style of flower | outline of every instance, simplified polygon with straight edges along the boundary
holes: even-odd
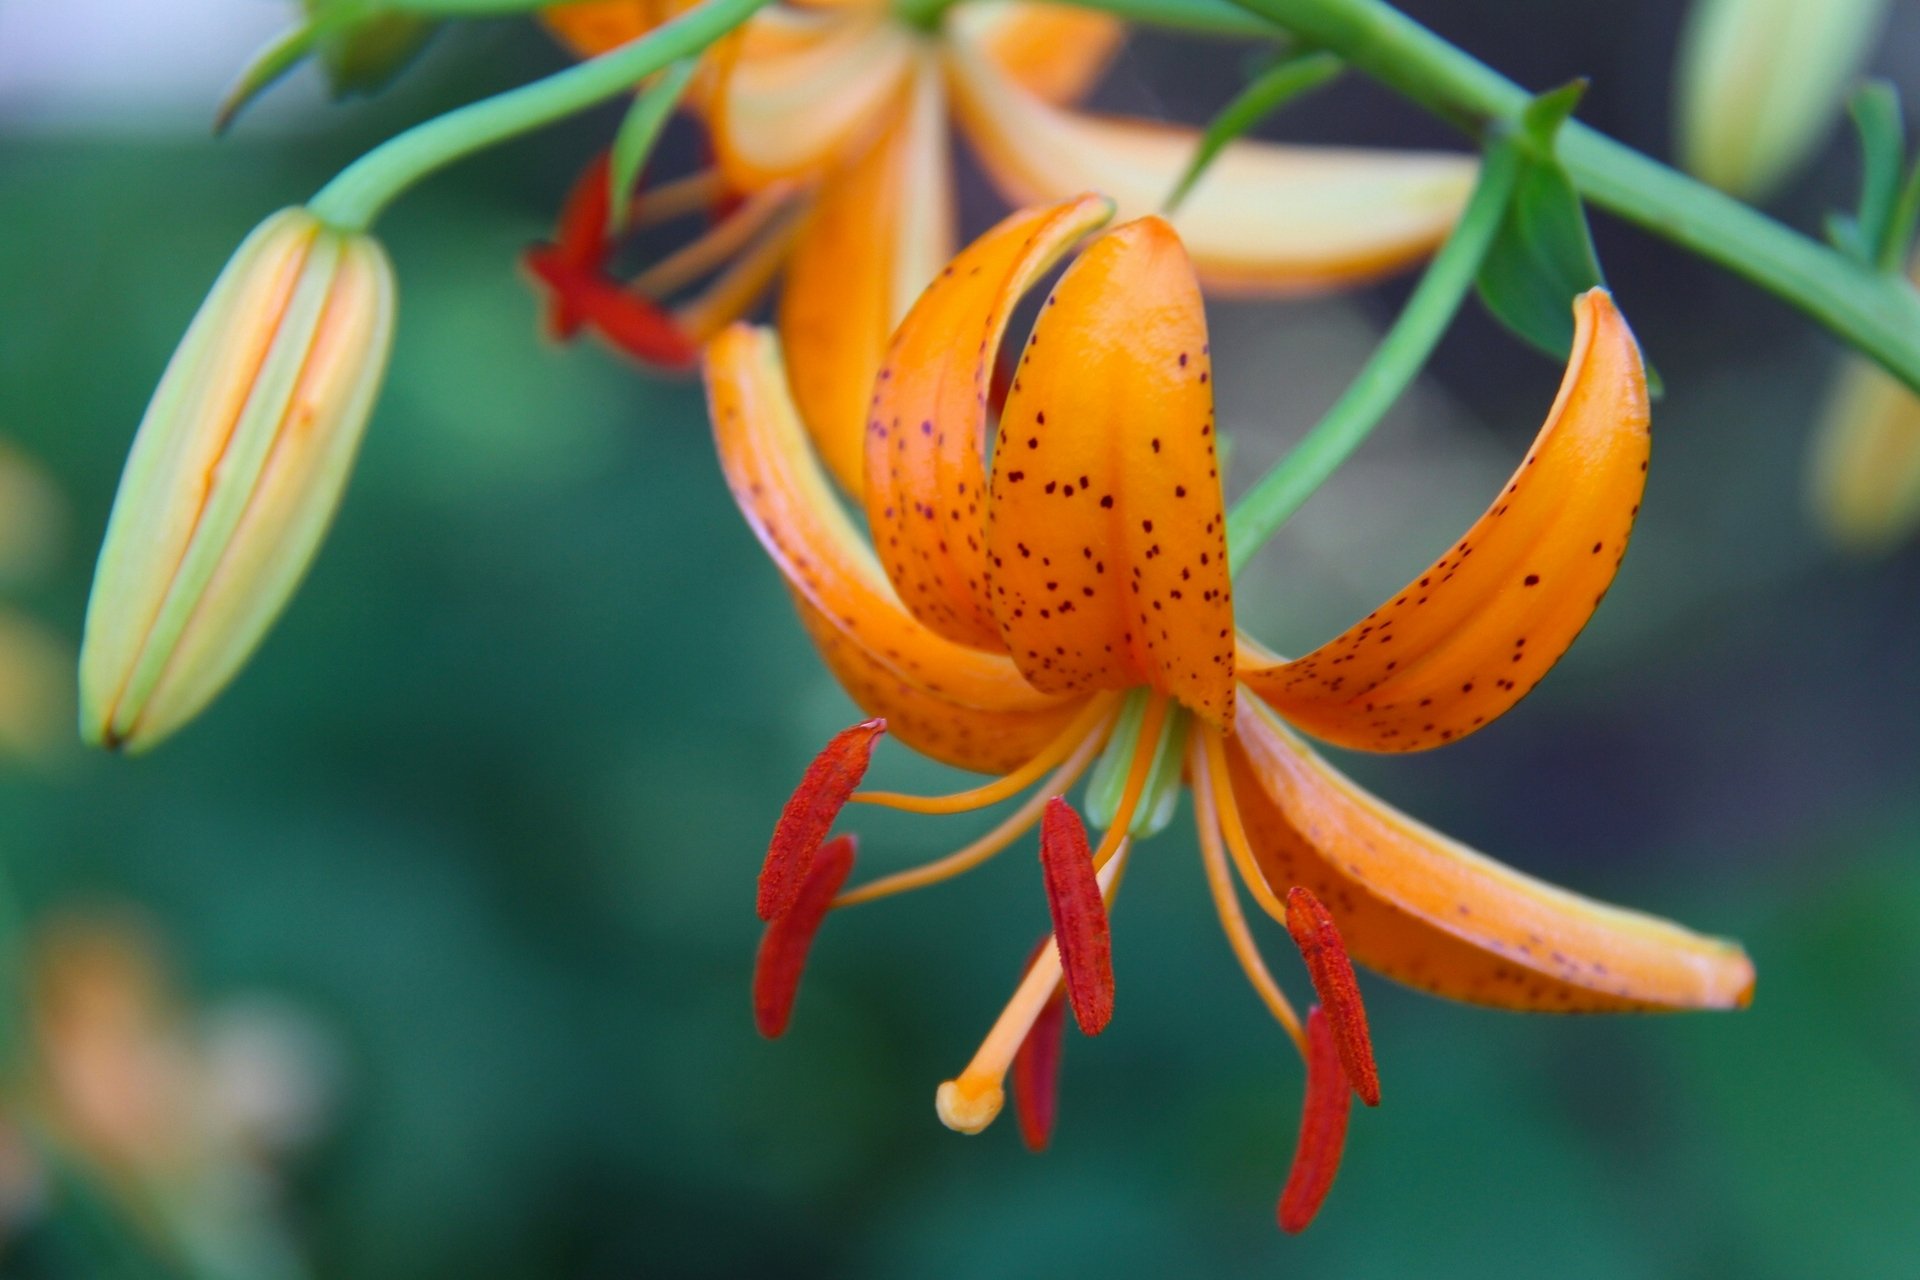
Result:
[[[1070,108],[1089,91],[1126,35],[1112,16],[1055,5],[979,0],[950,8],[932,31],[914,25],[886,3],[854,0],[829,5],[767,7],[710,56],[688,99],[712,143],[713,168],[640,193],[627,228],[609,225],[605,166],[596,163],[569,200],[555,242],[532,250],[527,265],[551,293],[551,330],[562,337],[587,328],[647,363],[690,368],[704,342],[741,314],[784,269],[776,316],[800,412],[830,470],[857,492],[867,397],[889,335],[956,248],[948,120],[959,124],[995,185],[1014,204],[1052,202],[1092,188],[1111,194],[1125,217],[1152,212],[1167,198],[1198,144],[1198,132],[1155,122],[1091,117]],[[1468,194],[1476,164],[1465,155],[1241,142],[1221,154],[1173,217],[1209,290],[1276,293],[1326,288],[1380,275],[1417,261],[1443,239]],[[545,21],[581,54],[598,53],[640,35],[678,10],[656,0],[599,0],[548,8]],[[615,243],[629,232],[707,209],[715,214],[708,230],[624,284],[608,274]],[[666,302],[708,276],[712,283],[674,307]]]
[[[805,434],[772,332],[741,325],[723,332],[706,354],[710,407],[723,467],[741,510],[786,579],[803,623],[832,672],[872,719],[840,734],[813,764],[780,819],[760,882],[759,914],[769,922],[755,977],[756,1018],[769,1036],[784,1030],[809,942],[828,911],[934,883],[981,864],[1037,825],[1053,933],[970,1063],[937,1091],[938,1115],[953,1129],[978,1132],[999,1112],[1010,1071],[1029,1142],[1043,1146],[1053,1116],[1060,987],[1084,1032],[1102,1028],[1114,1000],[1106,908],[1131,848],[1185,782],[1191,789],[1205,871],[1229,944],[1252,984],[1308,1060],[1307,1108],[1281,1225],[1302,1228],[1331,1180],[1350,1092],[1379,1096],[1347,954],[1380,974],[1449,998],[1512,1009],[1563,1012],[1737,1007],[1749,1001],[1753,969],[1739,946],[1571,894],[1513,871],[1415,822],[1349,781],[1294,734],[1296,728],[1343,747],[1382,752],[1421,750],[1467,736],[1518,703],[1568,647],[1612,583],[1642,497],[1649,446],[1646,382],[1636,342],[1604,290],[1579,298],[1571,363],[1545,424],[1518,470],[1479,521],[1425,572],[1342,635],[1292,662],[1275,657],[1235,629],[1216,449],[1208,337],[1196,273],[1174,229],[1152,216],[1097,234],[1064,272],[1025,341],[988,460],[989,382],[1010,314],[1025,291],[1112,216],[1108,200],[1089,196],[1010,216],[957,257],[918,300],[893,340],[875,384],[866,434],[864,500],[872,551],[845,516]],[[1001,825],[948,858],[842,890],[853,863],[852,837],[826,838],[848,799],[930,814],[968,811],[1028,793]],[[953,796],[856,792],[882,732],[939,761],[997,777]],[[1262,961],[1233,885],[1238,882],[1299,943],[1322,1009],[1301,1020]],[[1091,840],[1065,796],[1104,749],[1119,790]]]

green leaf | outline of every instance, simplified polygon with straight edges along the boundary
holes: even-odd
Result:
[[[335,98],[376,92],[392,81],[422,50],[441,25],[436,21],[422,17],[395,13],[370,16],[320,40],[317,54]]]
[[[1533,98],[1523,110],[1520,117],[1520,135],[1532,155],[1538,159],[1551,159],[1554,155],[1556,141],[1559,129],[1572,115],[1583,98],[1589,83],[1585,78],[1576,78],[1565,85]]]
[[[1554,160],[1524,160],[1504,221],[1475,281],[1483,304],[1509,329],[1550,356],[1564,360],[1570,353],[1574,330],[1572,303],[1576,296],[1604,283],[1578,192],[1565,170]]]
[[[636,96],[621,125],[611,149],[610,180],[611,226],[622,228],[626,223],[634,187],[668,119],[684,94],[699,64],[699,58],[687,58],[663,68]]]
[[[1221,152],[1230,144],[1289,101],[1334,79],[1345,67],[1340,58],[1321,50],[1283,59],[1254,80],[1217,115],[1204,132],[1190,163],[1164,204],[1165,213],[1173,213]]]
[[[1854,124],[1861,149],[1862,177],[1858,210],[1853,216],[1830,214],[1826,221],[1827,238],[1840,252],[1871,269],[1878,266],[1895,236],[1895,227],[1901,215],[1905,141],[1899,98],[1892,84],[1877,80],[1864,85],[1848,102],[1848,113]]]

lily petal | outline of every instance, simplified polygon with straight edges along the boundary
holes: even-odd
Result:
[[[1751,1000],[1753,966],[1736,943],[1696,935],[1664,920],[1592,901],[1516,872],[1416,822],[1355,785],[1279,724],[1269,712],[1250,701],[1227,748],[1233,795],[1261,872],[1276,893],[1304,884],[1327,905],[1357,961],[1390,978],[1448,998],[1511,1009],[1568,1012],[1744,1007]]]
[[[1001,72],[1046,103],[1063,104],[1078,101],[1091,89],[1126,39],[1126,24],[1114,15],[1066,5],[1002,0],[981,0],[951,12],[948,22],[962,26],[964,33]]]
[[[668,5],[660,0],[581,0],[575,3],[552,5],[542,11],[541,20],[577,57],[588,58],[601,54],[646,34],[673,14]]]
[[[1444,238],[1465,203],[1476,167],[1469,157],[1440,153],[1293,146],[1241,141],[1224,150],[1172,218],[1209,290],[1285,293],[1328,288],[1385,274],[1420,260]],[[1054,106],[1020,87],[976,44],[958,38],[946,44],[957,112],[990,175],[1013,204],[1040,203],[1082,190],[1099,190],[1113,197],[1123,218],[1151,213],[1168,197],[1200,141],[1198,132],[1148,122],[1095,118]]]
[[[1164,220],[1147,217],[1102,235],[1073,263],[1049,298],[1028,342],[1001,420],[991,475],[987,549],[992,566],[993,606],[1008,652],[1036,688],[1065,693],[1152,685],[1216,725],[1231,720],[1234,690],[1231,586],[1226,563],[1223,504],[1215,451],[1209,351],[1200,289],[1179,239]]]
[[[1026,683],[1010,660],[951,643],[920,625],[896,601],[813,456],[789,394],[772,333],[737,324],[720,334],[707,349],[706,368],[711,414],[723,469],[742,512],[786,578],[807,629],[845,688],[868,713],[885,717],[890,733],[923,753],[959,767],[994,773],[1007,772],[1046,747],[1081,709],[1078,701],[1041,694]]]
[[[1298,660],[1276,663],[1244,641],[1240,679],[1298,728],[1340,746],[1376,751],[1416,751],[1463,737],[1500,716],[1529,692],[1568,648],[1603,598],[1623,557],[1643,492],[1650,444],[1646,384],[1638,345],[1604,289],[1577,298],[1574,351],[1555,403],[1529,454],[1493,505],[1444,557],[1347,632]]]
[[[731,185],[746,191],[769,182],[818,172],[856,153],[875,138],[895,114],[888,105],[896,101],[916,63],[914,35],[884,11],[855,17],[768,8],[739,31],[739,43],[720,71],[707,108],[717,163]]]
[[[864,483],[866,422],[876,376],[890,336],[919,293],[954,253],[953,200],[943,84],[929,57],[922,55],[905,117],[861,159],[826,182],[787,265],[778,318],[782,343],[790,358],[793,393],[822,460],[847,491],[858,495]]]
[[[875,385],[867,446],[865,499],[869,524],[896,592],[922,623],[957,643],[998,651],[1002,642],[989,605],[984,526],[986,424],[996,357],[1012,311],[1026,291],[1084,235],[1110,218],[1112,205],[1098,196],[1082,196],[1051,208],[1015,213],[977,239],[946,267],[915,303],[893,339]]]

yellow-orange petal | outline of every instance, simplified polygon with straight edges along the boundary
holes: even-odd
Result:
[[[817,13],[768,8],[743,27],[717,74],[705,104],[718,166],[732,186],[746,191],[778,180],[821,173],[867,147],[899,113],[902,91],[916,64],[916,42],[911,32],[884,12]]]
[[[843,685],[867,712],[886,717],[890,733],[921,752],[962,767],[998,772],[1017,765],[1052,741],[1080,709],[1078,702],[1035,691],[1006,658],[953,644],[923,627],[899,606],[811,452],[791,400],[773,336],[769,331],[735,324],[707,348],[706,371],[710,410],[723,469],[740,509],[792,588],[804,622]]]
[[[793,394],[821,458],[847,491],[859,495],[864,483],[867,412],[882,358],[894,329],[924,287],[953,255],[953,208],[944,87],[929,57],[922,56],[904,117],[860,159],[826,181],[788,262],[778,313],[779,328],[792,379]]]
[[[1231,586],[1225,555],[1223,501],[1216,460],[1209,349],[1200,289],[1178,237],[1164,220],[1146,217],[1102,235],[1073,263],[1048,299],[1026,346],[1001,421],[992,468],[987,536],[994,610],[1007,650],[1035,687],[1060,693],[1153,686],[1216,725],[1231,720],[1234,688]]]
[[[1066,5],[1008,0],[982,0],[954,10],[948,18],[1006,76],[1047,103],[1063,104],[1078,101],[1091,89],[1126,39],[1126,24],[1114,15]]]
[[[1249,698],[1227,750],[1234,799],[1261,873],[1276,893],[1303,884],[1327,905],[1353,958],[1386,977],[1453,999],[1511,1009],[1568,1012],[1744,1007],[1751,999],[1753,967],[1737,943],[1697,935],[1666,921],[1591,900],[1519,873],[1412,820],[1341,775]]]
[[[1644,488],[1650,444],[1645,376],[1636,341],[1605,290],[1594,289],[1575,301],[1576,331],[1571,360],[1552,410],[1522,465],[1480,520],[1435,564],[1347,632],[1294,662],[1276,662],[1248,642],[1243,648],[1240,678],[1296,727],[1340,746],[1373,751],[1416,751],[1460,738],[1498,717],[1528,693],[1568,648],[1607,592],[1626,548]]]
[[[997,651],[1002,645],[989,603],[984,529],[986,501],[985,434],[995,361],[1010,314],[1026,291],[1084,235],[1110,218],[1112,206],[1099,196],[1082,196],[1053,207],[1014,214],[981,236],[941,271],[909,311],[889,347],[874,389],[867,442],[865,504],[875,544],[898,596],[926,626],[957,642]]]
[[[1288,293],[1328,288],[1388,273],[1419,260],[1443,240],[1464,204],[1476,172],[1473,159],[1454,154],[1301,146],[1240,141],[1224,150],[1172,218],[1209,290]],[[996,185],[1015,203],[1040,203],[1085,189],[1112,195],[1123,217],[1143,215],[1161,207],[1195,152],[1198,132],[1142,121],[1095,118],[1049,104],[1016,84],[975,44],[958,38],[947,45],[956,110]]]
[[[671,16],[668,5],[658,0],[581,0],[581,2],[553,5],[542,11],[541,20],[572,53],[583,58],[596,56],[644,35]]]

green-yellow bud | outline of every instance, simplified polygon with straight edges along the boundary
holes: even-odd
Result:
[[[1849,86],[1863,63],[1887,8],[1884,0],[1694,0],[1681,47],[1677,87],[1678,150],[1683,167],[1710,184],[1745,198],[1762,198],[1791,176],[1836,120]]]
[[[1864,554],[1889,549],[1920,526],[1920,398],[1878,366],[1858,357],[1850,357],[1840,372],[1822,420],[1814,435],[1809,477],[1812,512],[1821,531],[1841,549]]]
[[[274,213],[252,233],[223,271],[167,367],[136,436],[112,511],[89,602],[80,665],[81,733],[91,743],[139,752],[167,737],[198,713],[237,672],[289,598],[311,560],[339,501],[386,366],[392,336],[395,292],[391,265],[377,241],[330,228],[304,208]]]

